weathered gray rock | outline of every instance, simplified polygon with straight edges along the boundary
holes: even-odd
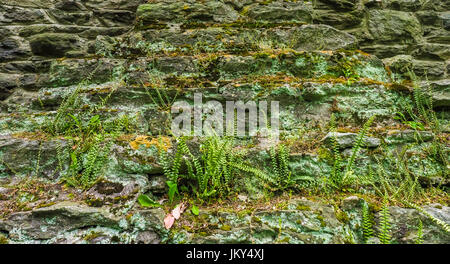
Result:
[[[13,74],[6,74],[0,73],[0,100],[4,100],[5,99],[12,94],[12,90],[18,87],[18,81],[19,75]]]
[[[357,10],[343,13],[332,10],[315,10],[313,22],[316,24],[324,24],[329,25],[341,30],[355,27],[361,24],[364,18],[362,10],[359,9]]]
[[[423,88],[422,89],[426,90],[431,88],[432,92],[433,102],[433,106],[436,107],[449,107],[450,105],[450,81],[449,79],[445,79],[443,80],[434,81],[428,82],[422,82],[419,86]]]
[[[375,42],[388,43],[398,43],[399,40],[408,41],[419,42],[422,36],[422,29],[420,24],[416,17],[409,13],[399,11],[387,10],[371,10],[369,13],[368,27],[369,31],[372,35]]]
[[[103,83],[111,80],[115,68],[118,67],[122,64],[120,60],[100,59],[66,59],[68,60],[57,61],[53,61],[49,71],[49,76],[48,80],[44,80],[43,86],[50,87],[61,87],[74,85],[86,79],[90,76],[90,81],[93,83]]]
[[[384,1],[385,6],[390,9],[403,11],[412,12],[417,11],[422,8],[423,1],[419,0],[386,0],[388,1]]]
[[[86,239],[91,243],[157,243],[161,242],[160,231],[162,229],[164,213],[162,209],[154,209],[137,211],[128,221],[123,217],[119,217],[110,212],[107,207],[96,208],[90,207],[82,203],[65,201],[56,204],[49,207],[41,208],[26,212],[15,213],[0,221],[0,229],[8,232],[8,238],[10,242],[21,243],[86,243]],[[134,237],[131,233],[135,233]]]
[[[397,56],[399,54],[406,54],[410,53],[415,49],[410,46],[411,45],[385,44],[376,44],[372,45],[365,45],[361,47],[362,50],[370,54],[372,54],[378,57],[379,58],[388,58]]]
[[[48,11],[48,12],[52,17],[56,19],[58,23],[63,24],[69,24],[83,26],[89,26],[89,25],[93,26],[95,25],[93,21],[93,13],[91,12],[70,12],[62,10],[56,9],[52,9]]]
[[[312,15],[313,11],[310,3],[300,1],[294,2],[272,1],[267,5],[255,4],[245,8],[245,16],[249,17],[250,19],[258,21],[277,22],[312,22]]]
[[[137,18],[145,25],[155,23],[181,23],[190,21],[191,22],[205,22],[228,23],[233,23],[238,19],[239,15],[235,10],[221,2],[215,1],[206,1],[205,3],[197,2],[193,3],[180,1],[174,1],[167,3],[161,2],[144,4],[139,6],[137,10]]]
[[[353,133],[352,133],[329,132],[323,139],[324,143],[331,147],[333,146],[332,139],[335,138],[337,139],[337,142],[340,149],[350,148],[351,147],[355,144],[359,134]],[[365,140],[365,144],[362,146],[372,147],[372,148],[380,146],[381,142],[379,138],[366,137]]]
[[[434,80],[445,77],[445,70],[446,72],[445,66],[446,66],[445,62],[438,61],[424,60],[413,60],[413,70],[415,74],[421,77],[426,77],[429,79]]]
[[[450,241],[450,234],[443,230],[442,227],[434,223],[431,219],[414,209],[410,209],[393,206],[389,208],[390,215],[392,220],[392,228],[391,233],[394,241],[401,243],[406,243],[411,244],[416,241],[419,222],[419,218],[423,223],[423,243],[425,244],[448,243],[445,241]],[[432,206],[423,207],[426,211],[438,219],[448,224],[450,223],[449,215],[450,211],[450,208],[445,206],[437,205],[439,208]],[[379,214],[375,216],[379,220]]]
[[[76,35],[70,34],[43,33],[43,34],[36,35],[29,39],[32,52],[36,55],[50,57],[62,57],[66,56],[68,52],[81,49],[81,47],[79,39]]]
[[[148,2],[144,0],[86,0],[84,1],[84,5],[89,8],[94,10],[98,9],[109,10],[127,10],[135,12],[138,6],[146,2]]]
[[[450,8],[450,3],[446,2],[448,1],[432,0],[428,0],[430,1],[424,1],[422,10],[444,11],[448,11]]]
[[[416,50],[411,54],[413,54],[415,58],[423,60],[429,60],[444,61],[450,59],[450,45],[429,43],[425,43],[425,44],[420,45],[417,50]]]
[[[224,210],[220,212],[205,210],[200,212],[198,218],[202,219],[202,227],[208,231],[199,234],[187,227],[183,230],[178,231],[172,242],[179,243],[274,243],[307,244],[340,243],[363,243],[362,212],[362,205],[367,202],[357,197],[348,197],[341,202],[340,208],[318,202],[314,202],[306,199],[292,199],[282,208],[270,211],[257,209],[249,213]],[[414,243],[417,236],[417,229],[419,218],[423,223],[423,243],[446,243],[450,236],[440,227],[414,209],[410,209],[395,207],[389,207],[392,228],[390,232],[393,238],[391,243]],[[426,210],[441,220],[448,223],[449,207],[438,206],[441,208],[426,207]],[[376,232],[368,243],[379,245],[380,241],[377,237],[379,228],[379,213],[375,213],[375,218],[377,222],[373,228]],[[192,228],[198,229],[194,222]]]
[[[18,176],[23,175],[33,175],[39,177],[44,177],[50,179],[55,179],[59,176],[58,167],[59,162],[58,157],[62,159],[61,163],[65,165],[69,161],[64,159],[64,157],[58,156],[58,148],[64,149],[67,143],[66,141],[60,140],[41,141],[4,135],[0,137],[0,154],[2,158],[2,162],[7,165],[0,172]]]
[[[356,45],[356,38],[346,32],[340,31],[330,26],[324,25],[303,25],[292,33],[297,37],[294,40],[293,47],[298,50],[304,50],[308,51],[317,50],[331,50],[346,49],[350,49]]]
[[[26,58],[30,56],[31,52],[29,46],[27,46],[25,41],[21,38],[15,37],[5,37],[7,38],[2,38],[0,41],[0,62],[3,62],[13,60],[21,60]]]
[[[116,217],[105,208],[92,208],[82,204],[74,202],[62,202],[52,206],[33,210],[34,211],[16,213],[10,216],[5,220],[0,220],[0,229],[10,231],[14,229],[20,229],[20,233],[33,239],[49,239],[57,235],[58,233],[65,232],[88,226],[94,226],[98,225],[108,227],[118,227],[119,218]]]
[[[389,58],[383,59],[384,64],[390,68],[393,72],[400,73],[407,73],[412,69],[413,65],[413,57],[410,55],[399,55]]]
[[[47,18],[42,10],[38,9],[28,9],[19,7],[7,6],[0,5],[0,25],[11,24],[20,24],[43,23],[51,23]]]
[[[425,142],[430,141],[434,139],[434,134],[430,131],[426,131],[404,130],[392,130],[394,131],[389,131],[387,135],[384,139],[386,143],[391,144],[402,144],[420,142]]]
[[[358,6],[361,2],[361,0],[320,0],[317,2],[322,2],[338,10],[352,10],[358,7]]]

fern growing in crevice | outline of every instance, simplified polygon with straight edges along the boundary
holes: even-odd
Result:
[[[390,244],[392,239],[391,232],[391,218],[389,210],[387,203],[387,201],[384,201],[380,214],[380,230],[378,236],[379,239],[382,244]]]
[[[270,151],[271,163],[274,176],[276,184],[277,189],[281,190],[285,190],[291,187],[295,183],[291,179],[292,173],[289,168],[289,152],[287,148],[283,143],[277,146],[276,150],[275,147],[271,147]]]
[[[376,116],[371,116],[367,121],[363,126],[363,127],[358,134],[356,141],[353,146],[352,150],[352,154],[346,165],[345,172],[344,176],[350,173],[352,173],[354,164],[356,157],[359,153],[360,149],[366,144],[366,138],[368,130],[372,124],[375,119]]]
[[[353,146],[350,158],[348,159],[344,170],[342,170],[342,159],[339,148],[339,144],[337,138],[336,133],[335,119],[333,114],[330,122],[330,129],[333,134],[331,138],[332,145],[333,159],[334,159],[333,166],[331,173],[331,180],[327,181],[335,188],[341,188],[350,184],[351,184],[354,179],[354,165],[356,158],[359,153],[361,149],[366,143],[366,137],[369,129],[377,116],[372,116],[367,120],[358,134],[354,143]]]
[[[417,234],[417,238],[415,240],[415,244],[423,244],[423,224],[421,220],[419,219]]]
[[[162,166],[164,173],[168,180],[174,182],[175,184],[178,180],[179,174],[179,170],[181,166],[182,156],[183,155],[181,147],[178,148],[176,152],[174,160],[170,160],[168,153],[162,148],[160,146],[158,149],[159,158],[159,162]],[[180,146],[184,143],[184,139],[182,138],[178,144]],[[159,143],[162,147],[162,142],[160,137],[159,142]]]
[[[162,164],[166,177],[168,178],[169,192],[173,192],[168,196],[172,200],[173,193],[178,192],[178,185],[182,184],[183,188],[188,190],[197,195],[198,198],[203,199],[224,195],[230,191],[230,186],[234,177],[235,172],[233,168],[230,164],[236,160],[236,156],[232,149],[232,139],[221,139],[216,136],[206,138],[206,139],[200,146],[200,157],[194,156],[187,145],[184,137],[178,139],[178,144],[176,152],[173,159],[170,159],[166,151],[160,149],[160,163]],[[180,170],[182,164],[186,165],[186,173],[182,173]]]
[[[341,168],[342,158],[339,149],[339,145],[336,134],[337,131],[335,121],[335,117],[333,113],[330,120],[330,129],[333,134],[333,137],[331,137],[332,145],[333,158],[334,160],[332,169],[331,174],[331,180],[328,182],[331,183],[336,189],[342,180],[342,173]]]
[[[78,148],[70,154],[71,162],[68,173],[62,177],[63,181],[73,186],[79,186],[86,189],[90,187],[98,181],[102,170],[106,164],[112,143],[113,141],[105,142],[105,135],[97,133],[90,143]],[[87,149],[84,154],[83,150],[85,147]]]
[[[419,206],[413,203],[412,203],[405,201],[404,200],[404,204],[405,204],[409,207],[413,208],[417,210],[421,213],[426,216],[437,225],[439,226],[448,233],[450,233],[450,225],[449,225],[443,221],[435,217]]]
[[[431,127],[434,132],[438,132],[440,129],[440,124],[437,118],[436,114],[433,109],[433,95],[432,86],[428,83],[428,79],[425,80],[427,84],[425,88],[419,86],[419,79],[411,69],[408,73],[414,85],[412,98],[414,106],[410,107],[406,108],[407,112],[412,120],[416,123],[423,123]],[[415,106],[415,110],[411,108]]]
[[[269,172],[267,172],[243,163],[239,163],[231,164],[230,165],[240,170],[251,174],[255,176],[260,182],[260,186],[269,190],[273,192],[278,191],[283,191],[293,187],[295,185],[295,181],[292,178],[292,173],[289,167],[289,153],[288,149],[285,145],[281,144],[276,147],[272,147],[268,150],[270,159],[270,163],[271,167]],[[303,180],[307,181],[312,179],[309,178],[301,178],[297,180]]]
[[[365,203],[363,204],[362,213],[362,218],[363,238],[363,242],[366,243],[367,243],[370,238],[373,237],[374,234],[372,221],[368,205]]]

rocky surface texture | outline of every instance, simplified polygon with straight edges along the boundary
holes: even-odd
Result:
[[[437,0],[330,0],[302,1],[224,0],[220,1],[132,0],[0,0],[0,243],[363,243],[362,207],[368,203],[376,234],[380,226],[379,190],[362,180],[342,191],[347,194],[331,200],[321,200],[307,191],[320,188],[323,179],[334,173],[334,152],[339,151],[344,159],[351,157],[360,129],[366,120],[375,115],[377,119],[369,130],[363,150],[357,155],[352,173],[360,178],[373,177],[373,171],[383,171],[392,182],[377,181],[394,197],[405,190],[393,191],[386,187],[411,180],[413,189],[433,190],[433,198],[422,199],[424,211],[450,225],[449,189],[450,51],[450,3]],[[161,208],[144,208],[137,201],[138,196],[145,193],[156,200],[167,199],[168,186],[158,153],[161,146],[156,137],[162,135],[170,155],[175,153],[177,144],[170,134],[170,104],[177,99],[192,103],[195,92],[202,92],[204,101],[273,100],[280,101],[281,142],[289,146],[289,168],[298,187],[288,199],[258,202],[265,190],[245,173],[237,178],[229,202],[200,206],[199,216],[187,211],[171,230],[164,229],[164,217],[173,205],[165,202]],[[393,201],[390,209],[393,243],[414,243],[419,235],[424,243],[450,243],[449,233],[423,213]],[[244,155],[253,166],[263,170],[270,167],[270,144],[260,137],[241,139],[236,147],[247,151]],[[399,118],[399,113],[408,114],[421,102],[419,88],[429,100],[427,107],[435,111],[440,127],[432,126],[424,113],[420,121]],[[189,141],[189,148],[198,150],[199,138]],[[329,124],[332,113],[336,118],[336,131],[332,131]],[[419,231],[419,218],[424,228]],[[370,243],[381,243],[377,238]]]

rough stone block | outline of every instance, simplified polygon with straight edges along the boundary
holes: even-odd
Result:
[[[75,35],[71,34],[55,33],[45,33],[37,35],[30,38],[30,44],[33,54],[41,56],[50,57],[64,57],[68,52],[73,50],[80,49],[80,45],[79,38]]]
[[[420,41],[422,34],[422,28],[417,18],[413,14],[405,12],[389,10],[369,10],[368,29],[370,33],[371,33],[375,42],[386,43],[398,43],[399,41],[416,42]]]

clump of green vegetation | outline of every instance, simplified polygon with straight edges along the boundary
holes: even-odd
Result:
[[[391,217],[389,211],[388,204],[387,206],[387,201],[384,201],[380,214],[380,228],[378,236],[379,239],[382,244],[391,244],[392,240],[391,229]]]
[[[296,210],[303,211],[310,211],[311,209],[310,207],[305,205],[299,204],[298,206],[297,204]]]
[[[107,162],[112,143],[121,133],[131,131],[133,124],[127,115],[121,115],[112,121],[107,122],[102,120],[101,116],[95,113],[106,104],[113,91],[112,89],[107,96],[103,98],[100,104],[90,105],[83,105],[80,98],[81,87],[88,83],[89,78],[78,85],[73,91],[68,94],[59,107],[55,116],[49,120],[43,130],[53,136],[63,136],[74,144],[66,157],[67,150],[60,145],[57,148],[58,158],[58,169],[62,175],[62,181],[72,186],[84,188],[89,188],[99,180],[104,166]],[[67,171],[63,171],[64,163],[66,158],[70,158],[70,165]],[[39,167],[39,162],[36,167],[36,173],[38,173]]]
[[[329,67],[329,71],[335,73],[337,77],[344,77],[350,82],[358,80],[360,77],[357,71],[356,67],[361,64],[357,57],[353,56],[347,56],[347,54],[343,53],[338,53],[333,57],[333,61],[337,64]]]
[[[366,243],[367,243],[370,238],[373,237],[374,233],[373,229],[373,225],[369,209],[368,205],[365,203],[363,204],[362,213],[362,218],[363,238],[363,242]]]
[[[448,233],[450,233],[450,225],[435,217],[416,204],[405,201],[404,203],[408,206],[417,210],[426,216],[436,224],[446,231]]]
[[[111,145],[111,141],[105,144],[105,138],[103,134],[98,134],[87,145],[86,143],[81,147],[70,154],[71,162],[68,172],[62,179],[71,186],[79,186],[85,188],[89,188],[99,180],[99,177],[102,170],[107,161]]]
[[[1,234],[0,235],[0,245],[3,244],[8,244],[9,242],[6,236],[5,236]]]
[[[232,183],[235,176],[235,169],[230,165],[237,161],[238,155],[232,149],[232,140],[227,138],[223,139],[217,136],[206,137],[206,140],[200,144],[200,153],[199,157],[194,156],[187,145],[184,137],[179,139],[177,150],[172,160],[163,149],[160,149],[160,163],[162,164],[165,174],[168,179],[169,191],[169,198],[172,200],[175,193],[180,189],[196,195],[199,199],[204,200],[214,197],[224,196],[230,192]],[[183,163],[186,167],[187,173],[181,173],[180,169]]]
[[[419,218],[418,224],[417,237],[414,243],[417,244],[423,244],[423,224],[421,220]]]
[[[362,129],[361,129],[353,146],[351,155],[347,162],[344,170],[342,170],[342,159],[339,148],[339,145],[336,137],[333,137],[332,139],[334,159],[333,166],[330,178],[325,180],[328,185],[335,189],[340,189],[346,186],[350,185],[356,181],[356,177],[354,174],[354,164],[357,156],[362,147],[365,145],[365,140],[369,129],[375,119],[375,116],[373,116],[367,120]],[[331,131],[335,133],[336,132],[334,115],[333,114],[330,123]]]
[[[302,177],[297,177],[294,181],[292,178],[292,172],[289,166],[289,150],[284,144],[280,144],[275,147],[271,147],[269,150],[270,162],[270,168],[269,172],[264,171],[253,166],[248,163],[236,163],[231,165],[242,171],[249,173],[257,178],[258,182],[253,182],[250,184],[255,184],[261,187],[260,189],[270,190],[273,193],[279,193],[295,189],[299,189],[307,183],[315,181],[315,179],[306,176]],[[251,188],[249,189],[258,192],[258,188]]]
[[[348,223],[350,220],[348,214],[344,211],[337,207],[335,207],[335,213],[337,220],[338,220],[342,223]]]

